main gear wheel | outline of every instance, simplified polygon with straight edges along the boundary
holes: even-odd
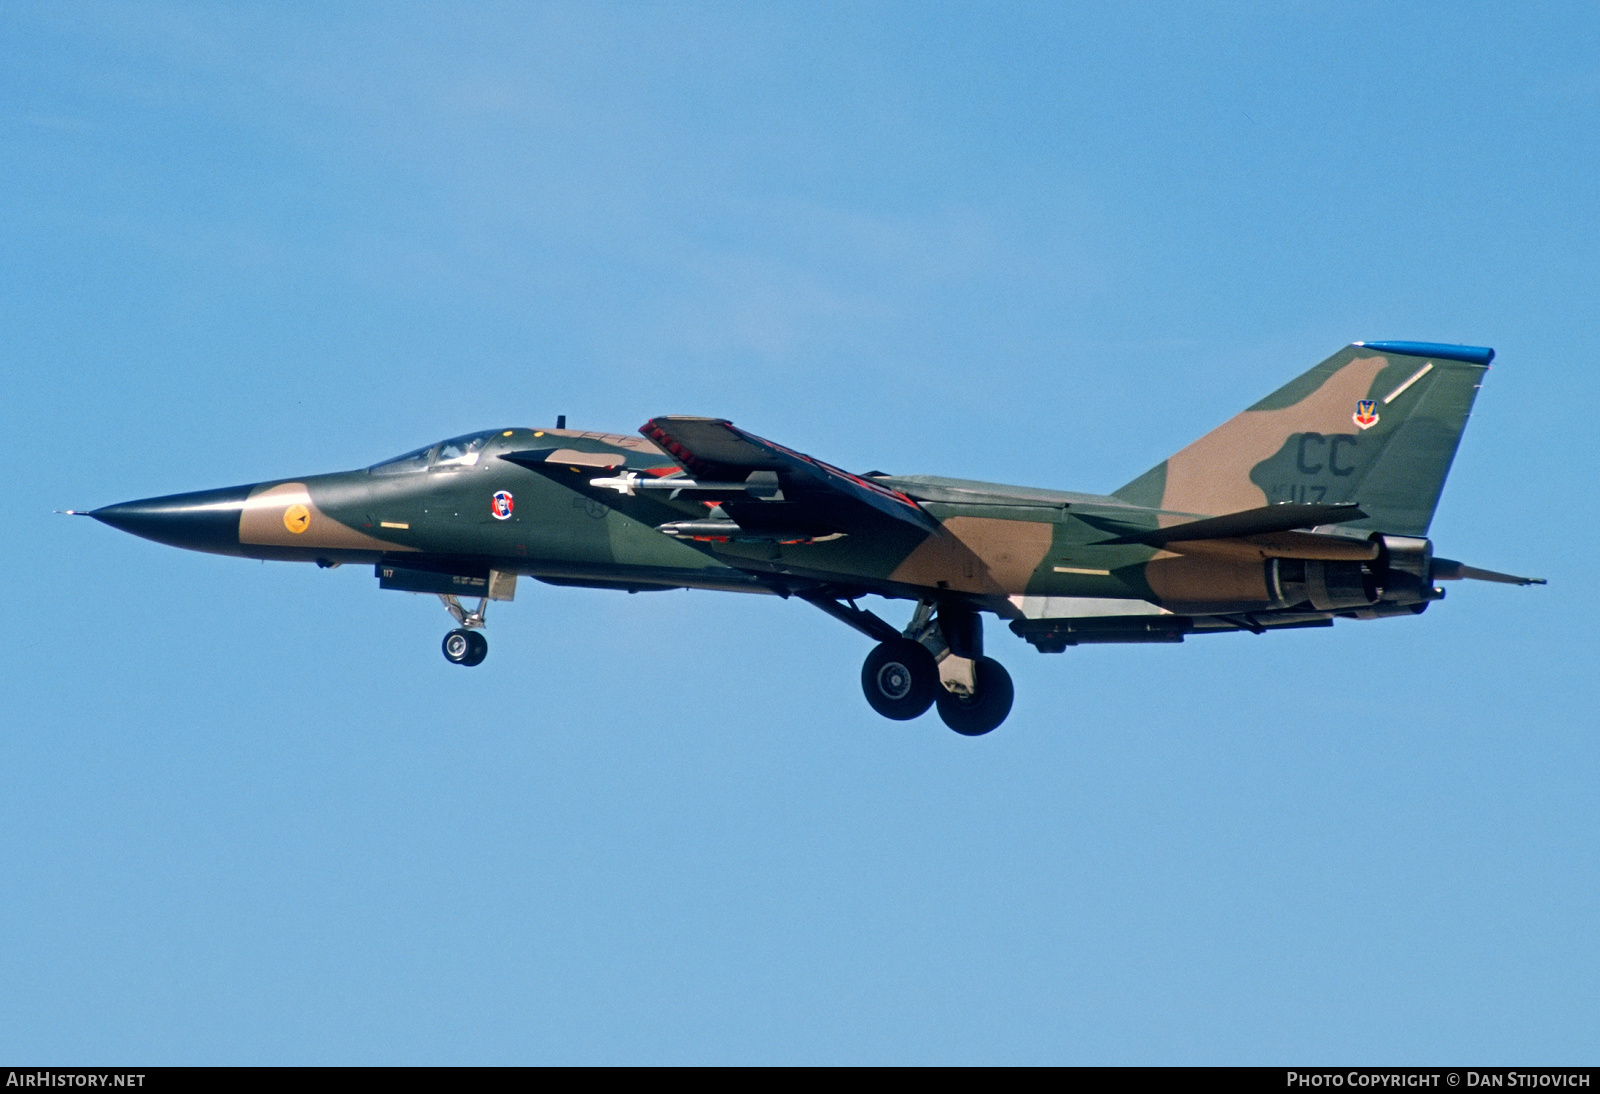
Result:
[[[975,688],[971,695],[959,695],[944,688],[939,688],[936,701],[940,718],[955,732],[968,736],[980,736],[998,727],[1009,714],[1014,700],[1014,688],[1008,672],[999,662],[984,656],[974,663]]]
[[[880,715],[895,720],[911,720],[925,713],[934,702],[940,688],[938,667],[932,654],[922,644],[908,639],[900,638],[882,642],[868,655],[862,669],[862,687],[868,703]]]

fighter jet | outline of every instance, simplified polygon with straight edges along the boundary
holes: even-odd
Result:
[[[1332,626],[1334,622],[1420,615],[1446,593],[1437,583],[1465,578],[1522,585],[1544,582],[1476,568],[1436,556],[1427,529],[1493,349],[1428,343],[1355,342],[1107,496],[919,475],[853,474],[712,417],[664,416],[647,421],[636,436],[555,428],[499,428],[452,438],[361,469],[125,502],[86,513],[105,524],[162,544],[254,559],[372,565],[380,588],[438,596],[457,624],[442,640],[451,663],[476,666],[486,658],[485,613],[490,602],[513,600],[520,576],[558,585],[637,592],[682,588],[773,594],[806,602],[876,641],[859,674],[868,704],[887,719],[913,720],[934,707],[950,729],[974,737],[1004,721],[1014,701],[1011,677],[985,650],[983,618],[991,614],[1042,653],[1087,643],[1181,642],[1190,635]],[[899,628],[856,602],[867,595],[912,602],[909,622]]]

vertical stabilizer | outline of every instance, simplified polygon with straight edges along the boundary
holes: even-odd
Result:
[[[1354,343],[1228,421],[1114,493],[1130,502],[1182,513],[1220,515],[1287,501],[1310,503],[1359,503],[1370,517],[1346,526],[1407,535],[1425,536],[1483,375],[1495,353],[1489,348],[1405,342]]]

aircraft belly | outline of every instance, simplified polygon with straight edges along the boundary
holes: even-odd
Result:
[[[1076,619],[1171,615],[1170,611],[1144,600],[1123,598],[1013,596],[1008,599],[1019,614],[1028,620],[1070,618]]]
[[[777,591],[771,583],[748,573],[724,567],[702,567],[691,569],[637,565],[617,565],[583,564],[550,560],[516,560],[504,560],[507,567],[520,574],[555,584],[586,585],[608,588],[658,589],[689,588],[715,591],[748,592],[769,594]]]

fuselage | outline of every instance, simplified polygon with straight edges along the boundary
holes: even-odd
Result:
[[[643,589],[681,587],[783,593],[785,582],[823,581],[892,596],[955,595],[1000,602],[1019,597],[1081,597],[1144,601],[1159,599],[1142,572],[1155,551],[1142,545],[1094,546],[1107,532],[1074,514],[1109,509],[1132,520],[1155,516],[1114,498],[949,479],[879,476],[875,481],[913,492],[919,505],[938,520],[944,534],[928,536],[899,526],[805,542],[751,542],[663,535],[657,529],[664,517],[684,520],[715,513],[712,503],[668,498],[624,499],[588,487],[594,477],[628,471],[663,479],[683,472],[659,447],[639,436],[571,430],[499,429],[454,439],[363,469],[108,505],[91,515],[122,530],[173,546],[256,559],[310,562],[447,566],[453,561],[557,581]],[[547,452],[539,472],[502,457],[531,450]],[[1247,589],[1247,599],[1265,605],[1269,596],[1254,564],[1258,588]]]
[[[715,501],[666,489],[620,493],[595,484],[648,478],[664,489],[685,475],[679,463],[647,438],[610,433],[512,427],[454,438],[363,469],[110,505],[91,514],[108,525],[173,546],[259,559],[376,566],[385,587],[444,593],[430,575],[452,575],[473,592],[485,590],[498,574],[629,591],[694,588],[850,599],[865,594],[964,605],[1014,621],[1014,629],[1042,645],[1131,633],[1133,641],[1178,631],[1179,620],[1199,616],[1225,620],[1237,613],[1270,613],[1273,626],[1322,623],[1333,610],[1367,611],[1378,599],[1371,567],[1383,548],[1363,532],[1318,548],[1314,561],[1296,561],[1294,550],[1235,542],[1167,549],[1121,536],[1195,518],[1112,497],[919,476],[871,475],[872,485],[928,515],[928,529],[889,519],[831,534],[718,535],[683,532],[730,527]],[[1409,613],[1432,597],[1423,595],[1404,606]],[[1046,628],[1038,620],[1076,619]]]

